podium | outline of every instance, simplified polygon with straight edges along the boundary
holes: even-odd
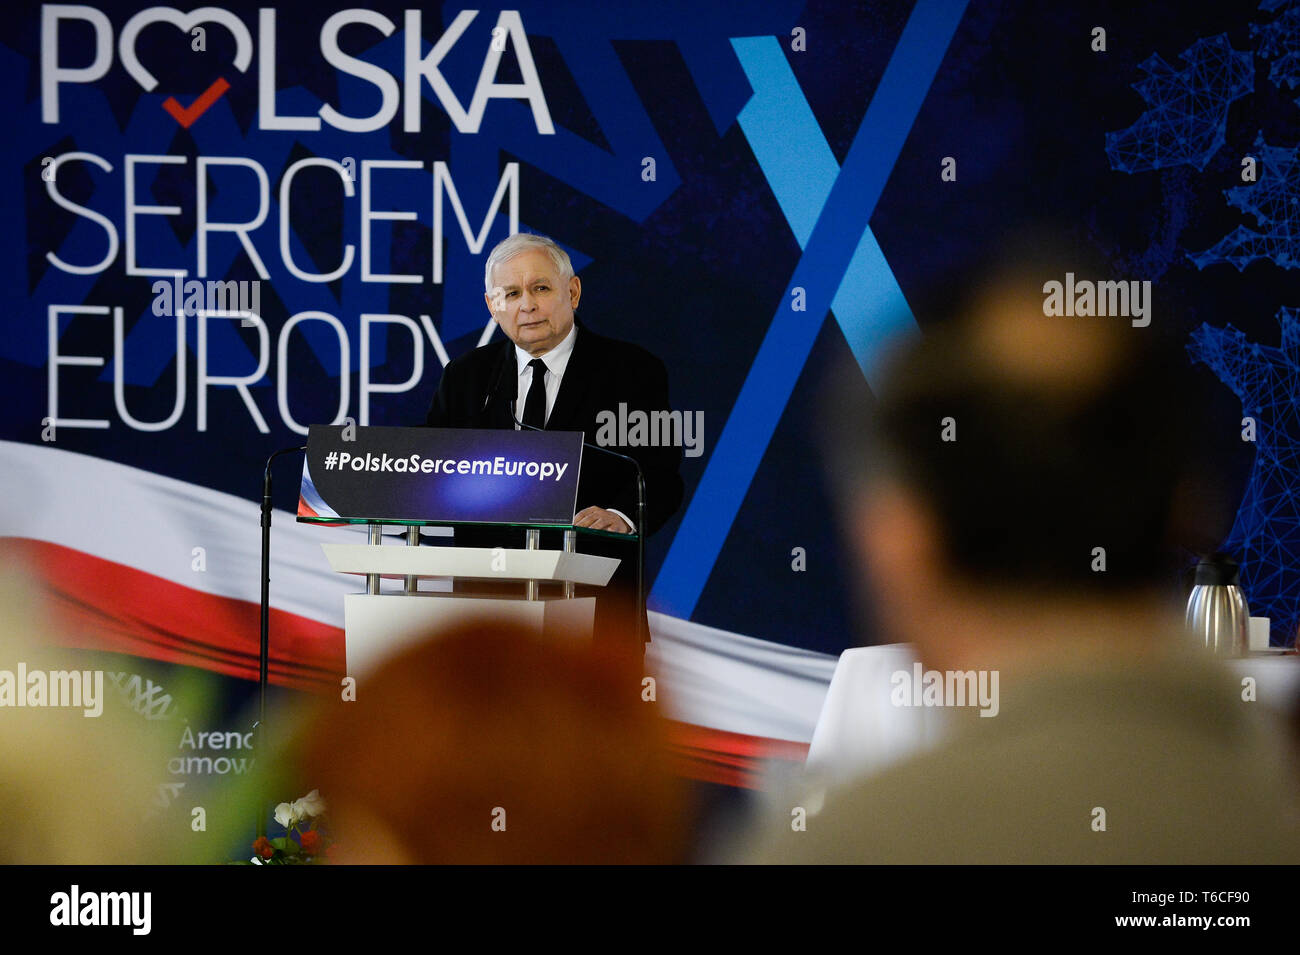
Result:
[[[576,587],[606,587],[621,560],[577,552],[581,537],[635,540],[632,536],[572,525],[582,450],[582,433],[365,427],[346,438],[338,426],[313,426],[310,430],[297,518],[300,522],[368,527],[367,543],[322,543],[323,553],[333,571],[363,578],[364,591],[344,596],[346,673],[355,678],[415,641],[458,624],[484,620],[507,621],[556,640],[591,639],[597,598],[577,595]],[[423,546],[420,528],[487,528],[516,535],[522,547]],[[542,530],[563,531],[560,549],[540,547]],[[384,544],[384,527],[401,527],[399,543]],[[443,581],[442,590],[420,586],[430,580]]]
[[[344,596],[347,675],[356,677],[407,645],[439,630],[464,623],[491,619],[514,623],[554,640],[591,639],[596,597],[575,595],[576,585],[606,586],[620,562],[616,559],[576,552],[578,535],[621,536],[571,525],[564,527],[562,550],[540,548],[540,526],[514,525],[524,532],[524,548],[459,547],[448,545],[421,546],[420,526],[457,526],[446,522],[395,523],[406,525],[405,544],[383,544],[383,525],[370,522],[368,544],[321,544],[332,571],[364,577],[365,591]],[[421,589],[421,582],[429,579],[463,585],[458,591]],[[500,596],[503,586],[518,589],[515,596]],[[397,586],[385,590],[382,581],[397,581]],[[483,592],[475,593],[475,583],[484,584]]]

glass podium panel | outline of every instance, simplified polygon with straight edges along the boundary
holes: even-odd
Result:
[[[348,525],[385,525],[415,527],[468,527],[481,528],[557,530],[575,532],[581,536],[627,541],[635,541],[638,535],[576,526],[572,524],[499,522],[469,522],[380,518],[346,519],[335,517],[320,517],[296,516],[298,522],[333,526]]]

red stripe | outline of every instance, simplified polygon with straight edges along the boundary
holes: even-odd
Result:
[[[300,494],[297,516],[299,518],[307,517],[318,518],[320,515],[316,512],[311,507]],[[317,521],[312,521],[316,526],[327,527],[337,527],[350,526],[348,521],[327,522]]]
[[[27,539],[4,538],[5,547],[26,563],[42,589],[62,644],[78,648],[125,653],[205,669],[235,677],[257,680],[260,643],[260,607],[248,601],[206,593],[148,573],[52,543]],[[271,683],[317,692],[338,686],[345,669],[344,630],[272,607],[269,620],[271,638],[269,676]]]
[[[764,786],[770,763],[776,761],[803,763],[808,755],[809,744],[741,734],[674,721],[669,722],[669,746],[675,772],[680,776],[739,788],[760,789]]]

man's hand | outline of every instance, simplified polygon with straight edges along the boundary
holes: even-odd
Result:
[[[573,523],[577,526],[616,532],[623,534],[631,534],[631,528],[622,518],[610,511],[596,506],[592,506],[584,509],[576,514]]]

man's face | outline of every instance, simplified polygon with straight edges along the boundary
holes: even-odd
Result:
[[[484,296],[490,312],[503,331],[515,344],[535,357],[542,355],[560,343],[574,326],[574,311],[580,299],[580,282],[576,275],[563,284],[549,255],[542,249],[529,249],[496,266],[493,274],[494,288]]]

